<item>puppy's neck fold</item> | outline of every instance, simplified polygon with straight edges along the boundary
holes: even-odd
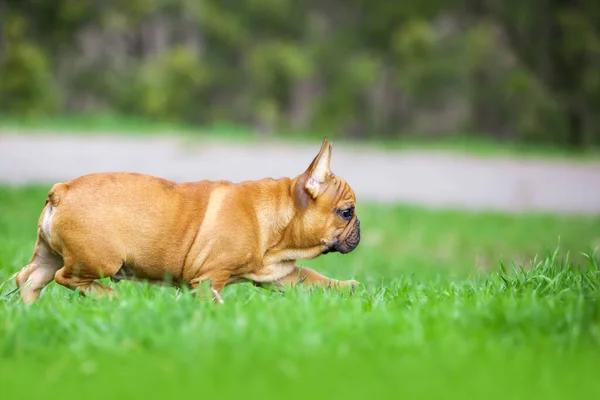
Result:
[[[301,215],[311,202],[303,188],[303,175],[294,178],[283,178],[271,181],[265,188],[267,194],[271,192],[271,196],[261,196],[262,201],[257,204],[257,213],[263,212],[261,220],[265,221],[266,225],[261,228],[262,245],[265,250],[264,257],[266,263],[273,263],[313,258],[323,253],[321,244],[307,246],[302,237],[302,220]],[[271,213],[269,218],[265,218],[267,212]]]

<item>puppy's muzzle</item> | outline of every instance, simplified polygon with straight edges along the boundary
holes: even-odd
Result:
[[[336,251],[340,253],[345,254],[349,253],[355,249],[359,245],[360,239],[360,222],[357,218],[352,226],[351,230],[345,238],[341,238],[332,245],[331,251]]]

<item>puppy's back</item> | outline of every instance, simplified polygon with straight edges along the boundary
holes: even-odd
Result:
[[[135,173],[95,173],[81,176],[70,181],[55,185],[49,194],[48,205],[52,207],[52,219],[48,225],[50,244],[57,253],[62,254],[65,246],[73,252],[80,248],[98,254],[118,253],[123,262],[147,266],[151,269],[161,267],[175,272],[184,262],[186,254],[202,222],[207,202],[216,183],[204,181],[193,184],[181,184],[153,176]]]

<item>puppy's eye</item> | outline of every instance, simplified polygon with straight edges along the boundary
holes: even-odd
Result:
[[[354,209],[352,208],[346,208],[348,209],[339,210],[338,213],[341,217],[347,220],[351,219],[353,217],[354,213]]]

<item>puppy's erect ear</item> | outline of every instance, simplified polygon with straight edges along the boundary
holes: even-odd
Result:
[[[307,176],[305,183],[305,188],[312,198],[316,198],[319,194],[323,185],[328,177],[331,175],[330,168],[330,163],[332,148],[330,143],[326,137],[319,152],[305,173]]]

